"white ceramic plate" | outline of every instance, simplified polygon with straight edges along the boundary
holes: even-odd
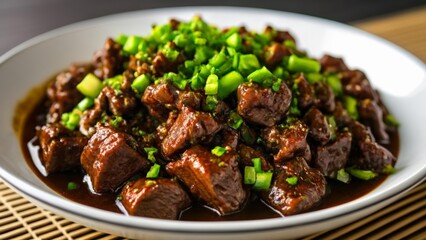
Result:
[[[75,24],[44,34],[28,41],[11,50],[0,58],[0,103],[2,111],[0,118],[0,175],[8,184],[38,205],[74,221],[98,230],[132,238],[161,239],[218,239],[219,237],[229,239],[273,239],[294,238],[338,227],[360,218],[396,200],[403,193],[426,177],[426,152],[424,148],[426,141],[426,129],[424,125],[426,114],[423,104],[426,104],[426,69],[424,63],[393,44],[349,26],[327,20],[296,14],[268,10],[228,7],[185,7],[142,11],[120,14],[96,19]],[[299,46],[313,56],[318,57],[325,53],[343,57],[350,68],[358,68],[364,70],[374,86],[380,90],[383,100],[401,123],[400,132],[400,155],[396,167],[397,173],[391,176],[377,189],[360,199],[332,208],[284,218],[261,220],[226,222],[192,222],[172,221],[126,216],[89,207],[64,199],[43,184],[28,167],[21,153],[19,141],[12,128],[12,118],[17,103],[33,86],[37,86],[55,73],[67,67],[70,63],[89,61],[94,51],[102,47],[104,40],[109,36],[116,37],[119,33],[148,35],[151,25],[165,23],[172,17],[183,20],[188,20],[199,13],[205,21],[224,27],[245,24],[249,29],[260,31],[268,24],[281,29],[288,29],[297,39]]]

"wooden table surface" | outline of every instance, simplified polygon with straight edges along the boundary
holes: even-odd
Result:
[[[304,239],[426,239],[426,181],[409,192],[399,201],[358,221],[333,230],[316,234]],[[75,223],[35,206],[6,186],[0,179],[0,239],[122,239],[122,238],[99,232]],[[410,52],[425,62],[426,58],[426,6],[417,9],[398,13],[375,19],[352,23],[357,27],[387,39]]]

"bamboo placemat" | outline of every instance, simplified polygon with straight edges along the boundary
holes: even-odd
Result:
[[[98,239],[102,240],[123,239],[123,238],[99,232],[68,220],[35,206],[31,203],[6,186],[0,178],[0,239]],[[406,194],[397,202],[358,221],[333,230],[316,234],[304,239],[426,239],[426,181]],[[418,9],[377,19],[354,23],[355,26],[385,38],[401,46],[426,62],[426,6]]]

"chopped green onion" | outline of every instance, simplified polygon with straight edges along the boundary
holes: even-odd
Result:
[[[68,129],[72,131],[79,125],[80,117],[80,110],[76,109],[75,109],[71,112],[62,114],[61,119],[61,124]]]
[[[77,109],[81,111],[82,112],[88,109],[94,105],[94,100],[91,98],[86,97],[77,104]]]
[[[253,188],[259,190],[268,190],[270,186],[272,179],[273,173],[271,172],[262,172],[256,174],[256,180],[254,184]]]
[[[146,187],[150,187],[155,185],[158,183],[154,180],[146,180],[144,184]]]
[[[293,186],[297,184],[298,180],[298,177],[296,176],[291,176],[293,177],[288,177],[285,179],[287,183]]]
[[[262,170],[261,163],[261,159],[259,158],[253,158],[252,160],[254,168],[255,168],[256,173],[264,172]]]
[[[153,163],[155,163],[156,159],[154,154],[158,152],[158,149],[154,147],[145,147],[144,149],[148,156],[147,155],[148,159],[149,160]]]
[[[349,183],[351,179],[350,175],[346,172],[344,168],[341,169],[337,171],[336,179],[344,183]]]
[[[224,154],[226,153],[226,148],[218,146],[214,147],[211,151],[212,154],[218,157],[220,157]]]
[[[357,108],[357,99],[353,97],[346,95],[345,95],[343,100],[344,106],[350,116],[354,119],[358,119],[359,115]]]
[[[239,33],[238,32],[234,32],[233,34],[229,36],[226,40],[227,45],[236,49],[240,48],[241,44],[241,37]]]
[[[186,46],[188,43],[189,45],[190,39],[184,34],[180,34],[176,36],[173,41],[177,46],[182,48]]]
[[[323,80],[324,78],[324,76],[320,73],[314,72],[310,72],[312,73],[308,73],[304,74],[304,75],[306,79],[309,83],[311,85],[312,85]]]
[[[257,55],[251,54],[241,54],[243,55],[239,55],[238,64],[238,71],[242,74],[240,75],[246,76],[248,75],[257,69],[259,69],[261,66],[256,56]]]
[[[157,178],[159,174],[161,166],[159,164],[155,163],[155,164],[151,166],[150,170],[147,172],[146,177],[149,178]]]
[[[238,129],[242,125],[243,121],[242,117],[237,113],[235,112],[231,112],[227,122],[228,126],[229,126],[234,129]]]
[[[227,57],[224,51],[220,51],[220,52],[212,57],[209,61],[209,62],[212,66],[217,68],[221,66],[227,61]]]
[[[350,174],[355,177],[364,180],[369,180],[374,178],[377,177],[378,174],[370,170],[364,170],[352,168],[348,168],[347,170],[349,173]]]
[[[247,78],[247,80],[249,80],[262,84],[265,80],[269,79],[273,79],[276,77],[264,66],[260,69],[256,70],[248,75]]]
[[[115,41],[119,44],[123,46],[127,40],[128,38],[128,36],[123,34],[120,34]]]
[[[74,190],[78,188],[78,185],[74,182],[70,181],[72,182],[68,182],[67,186],[67,190]]]
[[[392,165],[386,165],[384,169],[383,168],[382,173],[387,174],[393,174],[397,171],[396,170]]]
[[[179,55],[180,54],[179,51],[176,50],[172,48],[168,45],[167,45],[161,50],[165,57],[171,61],[175,61]]]
[[[93,98],[93,99],[97,97],[103,88],[104,86],[101,80],[93,74],[92,73],[88,73],[83,79],[76,87],[84,96],[88,97]]]
[[[219,82],[218,95],[219,99],[224,99],[238,88],[238,86],[244,82],[244,78],[241,75],[241,74],[236,71],[232,71],[220,78]]]
[[[207,79],[206,81],[205,90],[205,94],[208,95],[216,95],[218,92],[218,76],[215,74],[210,74]]]
[[[337,130],[337,126],[334,116],[331,115],[326,117],[327,119],[328,124],[331,131],[331,139],[334,140],[337,138],[337,133],[336,135]]]
[[[392,126],[397,127],[400,125],[400,124],[396,118],[391,114],[387,114],[384,119],[385,123]]]
[[[244,184],[254,184],[256,181],[256,172],[254,168],[254,167],[249,166],[245,166],[244,171]]]
[[[118,129],[119,128],[119,124],[123,122],[124,120],[121,116],[117,116],[111,121],[110,125],[116,129]]]
[[[206,98],[206,103],[205,110],[211,112],[215,110],[218,103],[218,101],[216,97],[217,96],[212,95],[208,95]]]
[[[283,79],[277,78],[272,85],[272,89],[274,92],[278,92],[281,88],[282,80]]]
[[[142,37],[133,35],[132,36],[128,36],[124,45],[123,48],[124,51],[131,54],[136,54],[138,50],[139,43],[142,41]]]
[[[151,81],[149,75],[144,74],[140,74],[137,78],[136,77],[131,85],[131,86],[135,91],[142,94],[149,85]]]
[[[321,66],[319,62],[313,59],[305,58],[301,58],[293,54],[289,57],[288,62],[288,69],[292,72],[301,72],[308,73],[315,72],[319,72],[321,68]]]
[[[333,91],[336,96],[341,96],[343,94],[342,85],[340,78],[336,75],[331,75],[327,77],[326,76],[326,81],[330,87],[331,87]]]

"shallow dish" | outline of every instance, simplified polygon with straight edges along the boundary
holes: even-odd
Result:
[[[384,40],[351,27],[327,20],[295,14],[268,10],[228,7],[186,7],[181,8],[149,10],[120,14],[96,19],[75,24],[44,34],[28,41],[11,50],[0,58],[0,101],[2,108],[0,119],[0,175],[7,184],[38,205],[66,218],[98,230],[131,238],[156,239],[216,239],[220,238],[233,239],[272,239],[295,238],[341,226],[361,218],[397,200],[401,195],[423,180],[426,175],[426,153],[423,149],[426,139],[426,130],[423,126],[426,112],[420,109],[426,101],[426,67],[422,62],[400,48]],[[374,191],[354,201],[331,208],[284,218],[261,220],[222,222],[200,222],[172,221],[126,216],[82,205],[63,198],[43,184],[27,165],[20,149],[19,140],[12,126],[17,123],[14,117],[16,105],[34,86],[38,86],[44,81],[73,62],[82,62],[90,60],[93,52],[101,46],[107,36],[114,37],[121,33],[145,35],[149,32],[152,24],[166,22],[170,17],[187,20],[197,14],[201,15],[208,23],[214,23],[220,27],[243,25],[252,30],[261,30],[268,24],[281,29],[287,29],[296,36],[299,48],[307,50],[310,55],[317,57],[327,53],[344,58],[349,67],[362,69],[367,75],[375,88],[379,89],[383,100],[401,124],[400,130],[400,150],[399,159],[396,166],[397,172],[389,177]]]

